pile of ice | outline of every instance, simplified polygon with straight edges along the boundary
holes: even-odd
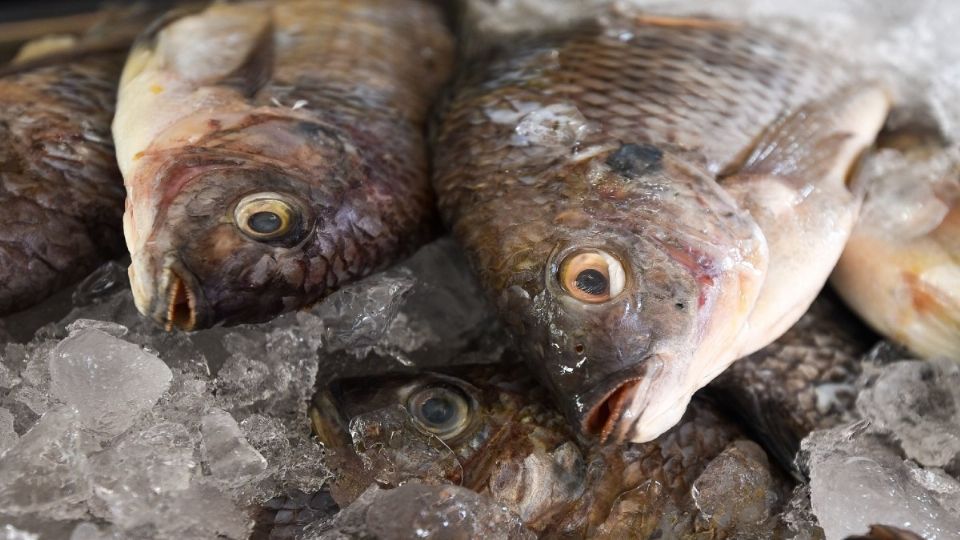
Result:
[[[802,444],[801,461],[810,474],[810,499],[815,516],[830,539],[863,532],[871,524],[887,524],[914,531],[928,540],[960,538],[960,366],[953,360],[907,361],[877,364],[867,361],[862,390],[856,403],[862,420],[831,429],[812,433]]]
[[[267,324],[214,329],[190,334],[165,332],[136,313],[121,264],[109,263],[74,290],[72,312],[40,328],[30,342],[0,344],[0,522],[9,528],[0,530],[0,538],[71,537],[77,540],[108,538],[248,538],[261,505],[279,497],[294,500],[319,491],[329,477],[322,448],[310,437],[307,409],[316,379],[327,380],[338,375],[387,371],[409,365],[498,360],[502,343],[499,331],[459,252],[446,239],[426,247],[405,264],[338,292],[311,311],[287,314]],[[41,305],[33,315],[7,320],[8,326],[52,312]]]

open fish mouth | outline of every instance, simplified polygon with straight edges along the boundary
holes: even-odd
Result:
[[[596,403],[590,407],[580,423],[581,429],[585,434],[597,437],[601,443],[611,442],[620,443],[630,439],[651,395],[651,385],[660,369],[661,363],[657,357],[652,357],[641,362],[637,369],[614,375],[615,384],[602,385],[592,393],[598,397],[586,401]]]
[[[178,263],[175,262],[167,265],[163,272],[163,277],[161,281],[165,286],[163,294],[157,295],[157,305],[153,308],[154,318],[169,332],[177,329],[185,331],[191,331],[197,328],[200,317],[200,294],[195,278]]]

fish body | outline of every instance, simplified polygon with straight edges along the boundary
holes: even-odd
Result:
[[[855,228],[830,281],[850,307],[877,331],[926,358],[945,357],[960,360],[960,149],[931,141],[929,136],[900,136],[889,148],[883,149],[865,163],[864,173],[871,181],[861,220]]]
[[[418,1],[289,0],[273,2],[217,3],[202,11],[166,17],[140,38],[125,66],[113,130],[128,196],[123,228],[131,258],[131,284],[140,312],[171,328],[196,329],[222,323],[253,322],[314,303],[339,286],[381,268],[414,249],[434,232],[423,125],[429,104],[449,69],[452,41],[436,6]]]
[[[845,181],[859,154],[870,145],[885,116],[889,100],[877,85],[852,81],[839,68],[799,44],[747,25],[713,20],[647,18],[616,13],[611,17],[561,32],[527,38],[476,56],[467,62],[443,111],[437,132],[434,183],[442,213],[530,363],[574,424],[585,433],[635,442],[650,441],[677,423],[694,392],[722,372],[731,362],[770,343],[802,315],[827,278],[857,216],[862,192]]]
[[[118,80],[129,40],[102,41],[96,36],[63,37],[28,43],[11,65],[0,69],[0,220],[0,316],[26,308],[84,276],[122,251],[121,219],[124,193],[110,132]]]
[[[432,483],[456,483],[490,497],[519,516],[526,527],[550,538],[618,538],[697,537],[724,538],[748,531],[772,531],[784,484],[757,444],[744,440],[739,429],[696,400],[680,424],[652,443],[597,446],[578,438],[569,428],[562,413],[545,404],[546,394],[520,366],[464,366],[448,373],[416,372],[406,375],[344,379],[317,393],[311,413],[316,434],[330,452],[335,479],[331,492],[340,507],[346,507],[373,483],[385,488],[413,481]],[[717,485],[716,478],[748,479],[741,484]],[[732,463],[742,474],[722,474]],[[739,500],[728,497],[732,489],[743,493]],[[698,503],[716,515],[705,515],[698,510]]]

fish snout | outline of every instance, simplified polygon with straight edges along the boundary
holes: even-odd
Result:
[[[169,332],[175,329],[190,331],[202,326],[203,312],[203,295],[197,279],[175,255],[169,254],[155,262],[145,257],[135,257],[129,269],[129,275],[136,305],[141,314],[158,322]]]

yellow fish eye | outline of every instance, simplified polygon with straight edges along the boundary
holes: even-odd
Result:
[[[610,254],[595,250],[575,252],[566,257],[560,266],[558,278],[564,290],[574,298],[586,303],[602,303],[620,294],[624,288],[625,278],[624,270],[620,262]]]
[[[246,235],[252,239],[259,241],[266,241],[278,239],[287,235],[296,228],[300,221],[300,214],[291,203],[286,200],[283,195],[275,193],[257,193],[243,198],[236,206],[234,213],[234,221],[237,227]]]
[[[468,427],[472,408],[469,399],[460,392],[456,390],[443,385],[432,385],[417,390],[411,394],[407,401],[407,408],[419,426],[443,440],[447,441],[458,436]]]

